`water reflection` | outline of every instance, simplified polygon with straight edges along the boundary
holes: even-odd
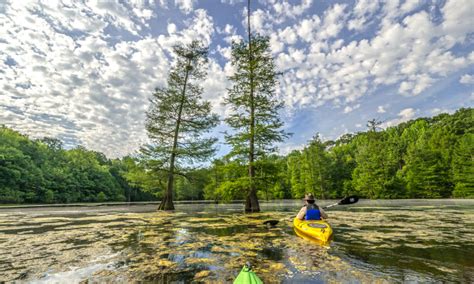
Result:
[[[334,239],[329,249],[321,247],[295,236],[291,226],[291,215],[300,207],[300,202],[263,203],[264,213],[249,215],[239,213],[242,209],[239,204],[223,205],[181,205],[176,212],[154,212],[154,206],[147,207],[150,212],[144,212],[144,207],[109,208],[110,212],[84,210],[80,215],[44,209],[18,211],[0,211],[0,255],[5,256],[0,259],[0,280],[7,281],[21,280],[58,281],[69,279],[115,282],[135,280],[166,282],[216,281],[224,282],[233,280],[246,260],[252,262],[258,275],[266,282],[283,282],[308,281],[312,283],[333,281],[337,282],[412,281],[427,282],[473,282],[474,276],[474,201],[460,201],[456,204],[451,201],[441,201],[392,203],[362,201],[358,206],[337,208],[330,213],[330,222],[334,230]],[[262,224],[267,219],[284,219],[276,227],[268,227]]]

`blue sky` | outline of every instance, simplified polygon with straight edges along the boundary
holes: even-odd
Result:
[[[118,157],[135,152],[147,139],[144,122],[149,97],[156,86],[164,86],[173,58],[170,52],[173,45],[197,39],[203,40],[210,47],[209,77],[203,82],[204,98],[211,101],[214,111],[224,118],[229,109],[221,103],[230,84],[227,78],[233,71],[229,61],[231,41],[245,38],[246,0],[143,0],[134,1],[1,1],[0,10],[0,122],[33,137],[58,137],[69,147],[80,144],[105,153],[110,157]],[[376,1],[252,0],[252,30],[270,37],[271,49],[278,71],[282,72],[277,90],[277,97],[286,103],[281,115],[286,128],[293,136],[280,146],[281,153],[300,148],[317,132],[325,139],[335,139],[346,132],[364,131],[367,120],[374,118],[384,122],[384,128],[417,117],[431,116],[474,105],[474,1],[466,0],[443,1],[439,0]],[[211,133],[221,139],[219,154],[224,154],[229,148],[223,144],[221,132],[227,128],[223,123]]]

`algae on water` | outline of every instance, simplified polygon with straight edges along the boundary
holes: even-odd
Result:
[[[281,221],[276,227],[268,227],[262,224],[265,219],[290,219],[297,206],[289,213],[287,209],[250,215],[225,211],[207,211],[197,206],[194,212],[155,212],[151,206],[149,212],[112,212],[108,214],[93,212],[77,214],[57,213],[51,215],[46,210],[28,214],[0,214],[0,281],[53,279],[47,277],[67,275],[99,282],[103,280],[107,282],[137,280],[170,282],[174,281],[227,282],[235,278],[244,263],[250,261],[254,266],[254,270],[264,282],[316,281],[323,279],[329,282],[390,282],[402,279],[423,282],[461,282],[474,279],[474,207],[450,208],[443,210],[439,206],[395,208],[371,207],[365,204],[365,208],[347,208],[330,212],[330,222],[334,229],[335,237],[329,249],[311,243],[296,236],[292,230],[290,222]]]

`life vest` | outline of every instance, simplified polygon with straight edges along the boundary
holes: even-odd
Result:
[[[308,220],[321,220],[321,214],[319,208],[316,204],[309,204],[306,206],[307,208],[305,219]]]

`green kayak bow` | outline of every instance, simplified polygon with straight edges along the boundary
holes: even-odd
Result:
[[[262,280],[253,272],[249,266],[245,265],[244,266],[239,274],[233,283],[236,284],[263,284]]]

